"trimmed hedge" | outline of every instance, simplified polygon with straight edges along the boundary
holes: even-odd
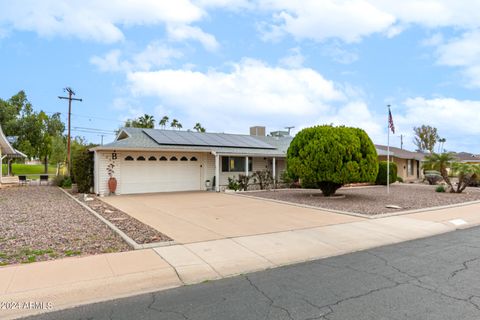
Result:
[[[336,127],[329,125],[324,125],[304,129],[297,134],[290,145],[287,154],[287,169],[291,177],[299,178],[303,187],[319,188],[325,196],[331,196],[344,184],[360,182],[374,182],[378,171],[377,153],[374,144],[363,129],[340,126]]]
[[[377,177],[375,183],[378,185],[387,185],[387,161],[380,161],[379,164],[379,168]],[[397,167],[396,163],[392,162],[390,162],[390,173],[389,175],[390,179],[390,184],[391,184],[397,181]]]

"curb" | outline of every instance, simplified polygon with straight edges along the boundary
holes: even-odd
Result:
[[[135,250],[147,249],[151,248],[167,246],[178,244],[174,241],[168,241],[151,243],[141,244],[137,243],[121,230],[109,221],[89,207],[70,194],[66,191],[59,187],[58,187],[61,191],[65,193],[65,194],[91,213],[104,223],[124,240]]]

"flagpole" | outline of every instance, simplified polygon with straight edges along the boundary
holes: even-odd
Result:
[[[387,124],[387,133],[388,131],[387,138],[387,194],[391,193],[390,192],[390,177],[389,179],[390,171],[390,105],[387,105],[388,109]]]

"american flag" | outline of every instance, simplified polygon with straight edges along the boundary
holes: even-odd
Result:
[[[389,110],[389,120],[388,118],[389,123],[389,127],[391,130],[394,135],[395,133],[395,128],[392,115],[391,112],[390,108]]]

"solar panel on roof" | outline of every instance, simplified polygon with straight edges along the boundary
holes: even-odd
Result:
[[[167,130],[143,129],[143,132],[160,145],[172,145],[195,146],[225,147],[246,148],[271,149],[275,149],[275,147],[264,142],[249,136],[236,135],[230,134],[204,133],[177,131]]]

